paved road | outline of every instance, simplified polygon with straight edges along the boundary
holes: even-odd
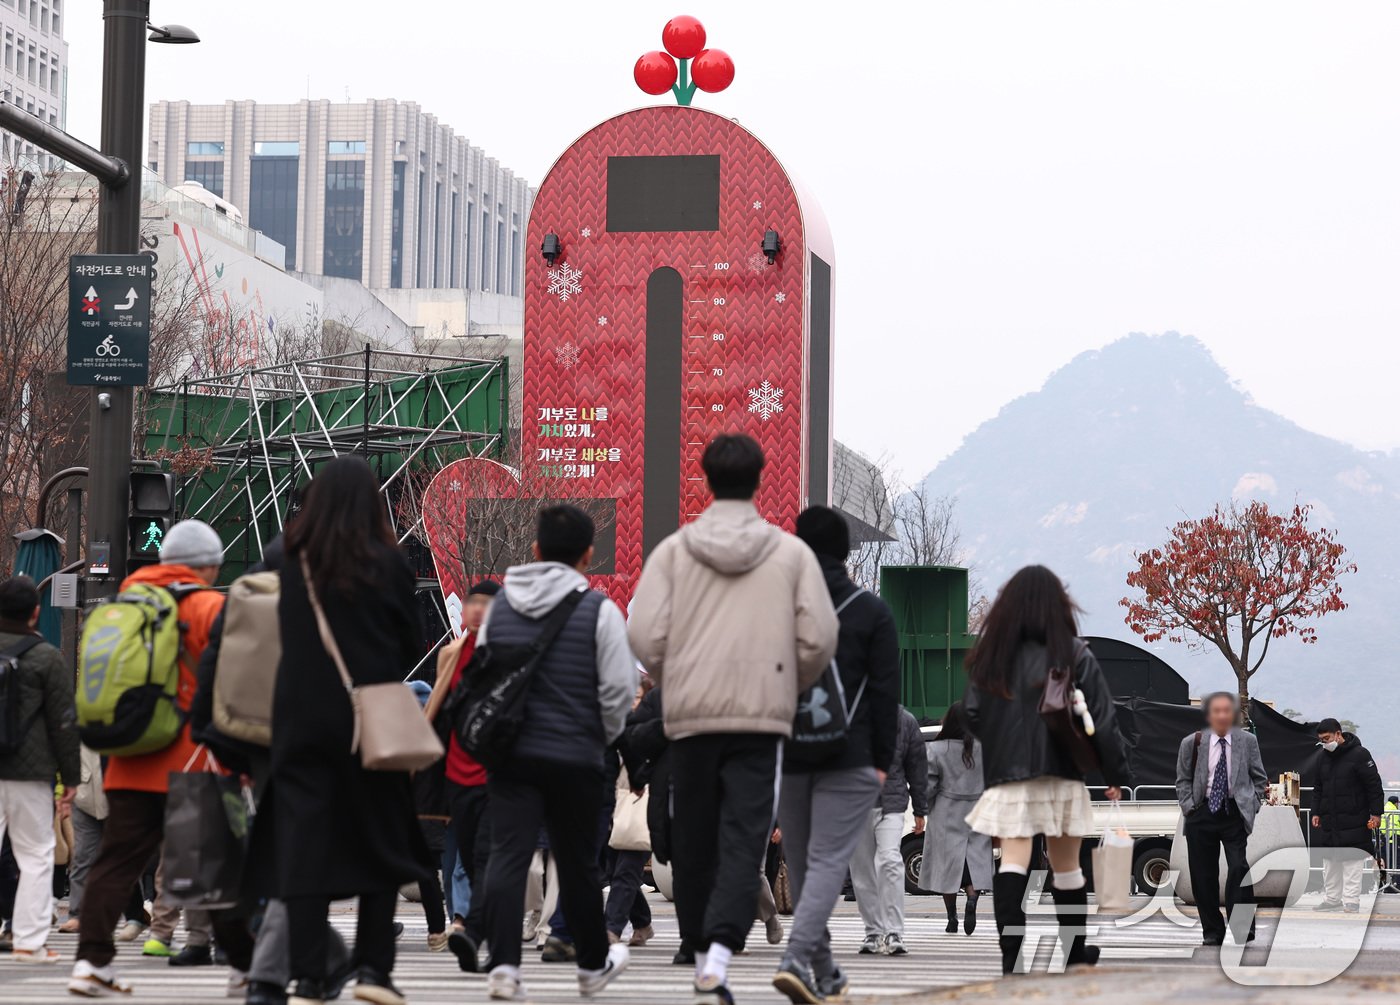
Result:
[[[972,937],[944,934],[941,904],[932,898],[909,898],[908,938],[911,954],[903,958],[861,957],[853,952],[863,932],[853,905],[841,904],[831,926],[843,967],[851,974],[853,995],[868,1001],[887,1001],[901,995],[972,984],[967,997],[986,1000],[1014,993],[1019,997],[1046,986],[1043,979],[986,987],[999,973],[989,897],[983,900],[982,926]],[[1110,920],[1094,938],[1104,949],[1104,964],[1094,985],[1074,991],[1073,998],[1091,1001],[1096,991],[1116,1005],[1139,1000],[1124,997],[1124,986],[1142,994],[1176,988],[1169,997],[1185,1001],[1184,980],[1192,987],[1203,986],[1206,1000],[1240,997],[1240,988],[1227,982],[1206,952],[1196,952],[1199,932],[1190,916],[1158,914],[1126,926]],[[426,951],[426,927],[416,906],[403,903],[398,917],[406,924],[395,978],[412,1003],[485,1002],[484,977],[460,974],[451,955]],[[631,969],[598,1001],[686,1005],[689,1000],[689,970],[669,964],[678,940],[672,908],[655,896],[658,936],[651,946],[633,952]],[[139,956],[133,947],[123,946],[118,962],[137,988],[131,1004],[180,1002],[195,1005],[225,1001],[225,969],[213,967],[181,971]],[[0,1004],[49,1005],[77,1001],[65,993],[67,969],[15,964],[0,956]],[[762,942],[736,961],[731,972],[733,990],[740,1002],[782,1003],[768,983],[781,951]],[[533,954],[527,953],[525,974],[532,1000],[540,1005],[578,1001],[572,967],[541,964]],[[1400,924],[1375,925],[1355,973],[1394,974],[1400,957]],[[1043,914],[1032,921],[1032,935],[1043,935],[1037,969],[1058,964],[1051,917]],[[1400,1000],[1400,994],[1373,983],[1366,987],[1367,1002]],[[345,908],[333,920],[347,935],[353,931],[354,916]],[[1278,919],[1267,916],[1260,921],[1261,942],[1268,943]],[[67,955],[74,950],[76,937],[55,935],[53,944]],[[1121,978],[1123,967],[1154,967],[1140,979]],[[1317,919],[1318,932],[1337,921]]]

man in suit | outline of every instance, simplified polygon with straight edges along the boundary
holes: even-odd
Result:
[[[1254,904],[1252,886],[1244,882],[1247,872],[1246,847],[1258,810],[1267,793],[1267,780],[1256,737],[1237,726],[1239,708],[1237,698],[1227,691],[1208,695],[1203,706],[1208,728],[1185,737],[1179,748],[1176,783],[1179,803],[1183,814],[1191,883],[1203,931],[1203,945],[1222,946],[1226,930],[1219,903],[1219,855],[1223,846],[1226,862],[1226,910],[1236,942],[1254,940],[1253,910],[1242,911],[1237,919],[1235,907]],[[1241,939],[1245,915],[1248,919],[1248,933]]]

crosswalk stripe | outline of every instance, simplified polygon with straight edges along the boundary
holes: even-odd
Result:
[[[989,980],[999,976],[999,959],[989,900],[985,902],[974,935],[945,934],[941,903],[921,897],[907,900],[906,942],[911,953],[904,957],[860,956],[854,952],[865,932],[853,905],[841,903],[830,924],[838,961],[849,976],[853,995],[895,996]],[[485,1000],[485,977],[460,973],[451,953],[430,953],[426,946],[427,925],[416,905],[400,904],[399,920],[405,924],[394,980],[414,1005]],[[632,950],[630,969],[597,1000],[601,1002],[687,1005],[690,999],[691,969],[670,964],[678,939],[672,906],[652,895],[657,936],[649,946]],[[138,944],[122,944],[117,962],[123,976],[137,986],[134,997],[119,999],[129,1005],[208,1005],[225,1002],[226,968],[216,967],[174,971],[163,960],[140,957]],[[1199,927],[1184,927],[1158,915],[1123,928],[1106,919],[1092,939],[1104,949],[1104,959],[1124,962],[1189,956],[1199,942]],[[67,963],[54,967],[15,963],[0,956],[0,1005],[69,1005],[76,1000],[66,993]],[[781,1002],[769,981],[781,958],[782,947],[769,945],[760,940],[731,964],[731,990],[741,1002]],[[543,964],[528,946],[524,954],[523,978],[536,1005],[579,1002],[575,972],[570,966]],[[1028,933],[1039,945],[1038,964],[1059,953],[1052,914],[1040,909],[1029,918]],[[330,922],[352,941],[356,919],[351,909],[336,907]],[[54,935],[50,943],[69,957],[76,946],[76,935]]]

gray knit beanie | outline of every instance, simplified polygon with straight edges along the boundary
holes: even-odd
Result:
[[[206,523],[191,519],[176,523],[168,531],[162,543],[159,554],[160,561],[165,564],[179,564],[194,568],[223,565],[223,543],[216,531]]]

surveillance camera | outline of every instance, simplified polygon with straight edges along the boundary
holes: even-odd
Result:
[[[770,265],[775,263],[782,245],[779,235],[775,230],[766,230],[761,243],[761,252],[766,258]]]
[[[562,247],[560,239],[557,234],[550,232],[545,235],[542,242],[541,253],[547,264],[552,268],[555,262],[562,254]]]
[[[105,411],[110,409],[112,405],[111,394],[104,392],[97,395],[97,402],[100,409]]]

